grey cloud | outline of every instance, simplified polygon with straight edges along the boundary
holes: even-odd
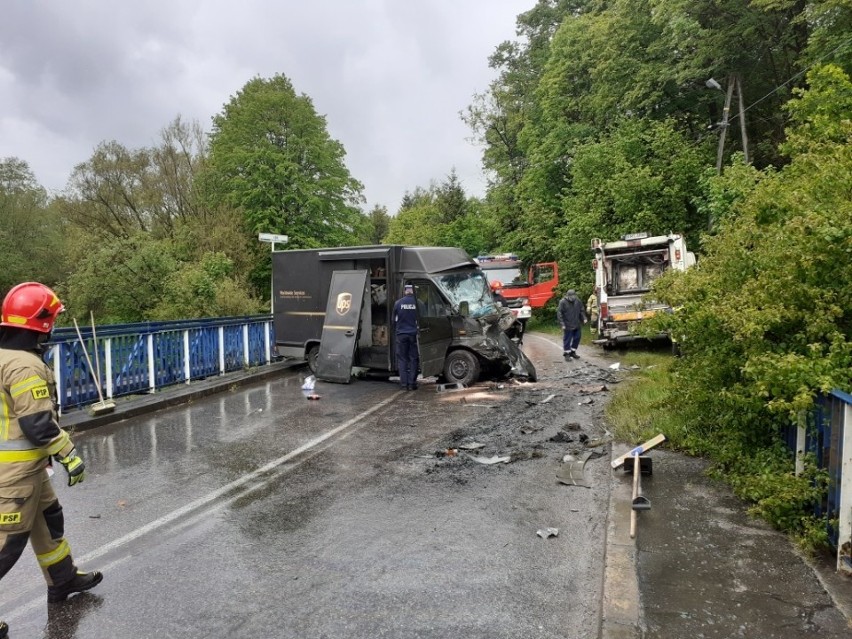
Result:
[[[481,194],[484,183],[479,167],[480,151],[465,141],[470,133],[457,115],[492,78],[486,58],[502,40],[513,37],[515,16],[534,5],[534,0],[432,0],[421,2],[386,0],[262,1],[180,0],[133,3],[105,2],[43,2],[6,2],[0,30],[0,156],[16,155],[28,161],[40,178],[70,174],[74,164],[86,160],[99,142],[113,138],[130,147],[153,144],[162,128],[177,115],[200,121],[209,130],[211,117],[252,77],[283,73],[292,79],[297,91],[310,95],[318,111],[326,116],[330,133],[344,144],[351,173],[364,184],[369,206],[380,202],[394,212],[404,192],[443,178],[454,166],[470,194]],[[47,139],[63,152],[52,154]],[[74,148],[79,157],[67,162]],[[45,184],[55,190],[64,184]]]

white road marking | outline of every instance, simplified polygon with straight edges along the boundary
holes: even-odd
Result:
[[[394,395],[338,426],[317,437],[288,453],[272,461],[250,473],[212,492],[205,496],[153,521],[148,524],[87,554],[79,559],[80,563],[86,563],[168,524],[197,509],[201,508],[226,494],[251,482],[272,470],[320,444],[340,432],[352,426],[393,401],[403,391],[398,391]],[[260,483],[257,487],[267,484],[271,478],[268,478]]]
[[[290,452],[272,461],[244,476],[139,528],[80,557],[75,557],[75,563],[86,564],[143,536],[148,534],[214,502],[222,496],[258,480],[256,484],[249,487],[239,495],[228,501],[241,497],[246,493],[263,487],[278,478],[276,473],[263,477],[280,466],[316,447],[337,434],[351,427],[390,403],[404,391],[398,391],[388,398],[349,420],[309,441]],[[8,619],[16,619],[37,605],[43,605],[39,599],[20,606],[6,615]],[[108,565],[112,566],[120,563],[127,558],[119,558]]]

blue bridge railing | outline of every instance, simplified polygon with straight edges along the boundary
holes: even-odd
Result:
[[[809,415],[802,415],[797,428],[795,424],[785,432],[785,438],[789,446],[796,454],[796,471],[801,473],[804,454],[812,454],[818,467],[827,471],[829,480],[828,489],[820,502],[814,505],[814,514],[827,518],[829,541],[837,552],[837,571],[852,574],[852,395],[839,390],[834,390],[817,398],[813,409]]]
[[[202,379],[271,363],[273,357],[274,339],[272,323],[269,315],[125,324],[80,327],[82,344],[74,327],[56,328],[52,334],[47,362],[54,369],[61,412],[100,401],[94,379],[98,380],[105,399],[141,393],[151,393],[168,386]]]

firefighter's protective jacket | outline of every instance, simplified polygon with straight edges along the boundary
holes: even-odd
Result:
[[[65,457],[74,449],[69,434],[59,427],[55,399],[55,381],[51,370],[36,353],[22,350],[0,349],[0,486],[7,485],[23,477],[38,473],[45,468],[49,456]]]

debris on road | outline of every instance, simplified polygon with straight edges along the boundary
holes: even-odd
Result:
[[[532,423],[528,422],[526,425],[521,428],[520,432],[523,434],[531,434],[539,431],[543,429],[545,425]]]
[[[312,391],[315,387],[316,377],[311,375],[306,377],[302,385],[302,390],[307,390]]]
[[[556,476],[559,482],[565,484],[590,488],[591,486],[584,474],[585,466],[586,462],[592,457],[592,451],[586,451],[577,456],[571,455],[565,455],[563,458],[563,464],[557,472]]]
[[[514,462],[544,457],[544,454],[539,450],[522,450],[520,451],[516,451],[511,453],[510,458],[510,462]]]
[[[463,450],[476,450],[485,447],[484,443],[477,442],[473,442],[458,444],[456,448]]]
[[[543,404],[546,404],[556,397],[556,394],[551,394],[541,402],[539,403]]]
[[[620,362],[616,362],[616,363],[610,365],[609,368],[609,369],[614,370],[619,370],[621,365]]]
[[[510,456],[493,456],[489,458],[479,456],[475,456],[471,455],[470,458],[474,461],[481,464],[487,465],[491,465],[499,463],[508,463],[512,460]]]
[[[435,457],[441,458],[442,457],[453,457],[457,455],[459,449],[453,448],[449,448],[447,449],[435,452]]]
[[[455,391],[463,390],[467,388],[464,384],[458,383],[446,383],[442,384],[436,384],[436,392]]]
[[[311,394],[306,394],[306,398],[309,400],[319,400],[321,396],[315,393],[309,393]]]
[[[595,401],[591,398],[589,397],[585,399],[578,402],[578,405],[589,405],[593,403]]]
[[[552,442],[563,443],[572,443],[575,441],[573,436],[561,429],[557,434],[552,437],[548,440]]]
[[[595,386],[585,386],[580,388],[579,391],[580,395],[585,395],[603,392],[605,392],[609,390],[606,385],[599,385]]]
[[[539,529],[536,533],[540,538],[546,539],[550,537],[557,537],[559,532],[558,528],[550,527],[543,529]]]

